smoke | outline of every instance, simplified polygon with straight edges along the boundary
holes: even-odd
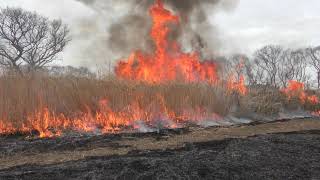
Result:
[[[102,48],[98,56],[114,58],[121,58],[126,57],[134,50],[141,49],[145,51],[149,51],[153,50],[153,43],[149,36],[149,32],[152,24],[148,9],[154,2],[154,0],[97,0],[78,0],[94,10],[99,14],[100,18],[105,18],[109,24],[105,27],[107,35],[102,37],[97,35],[94,41],[96,44],[103,45],[95,48]],[[237,4],[237,0],[164,0],[166,8],[168,8],[181,17],[179,26],[172,26],[173,31],[170,35],[170,40],[174,40],[180,42],[184,50],[198,50],[205,58],[213,56],[216,51],[219,51],[220,44],[219,37],[219,32],[215,24],[210,21],[216,13],[222,10],[225,11],[231,11]],[[91,32],[93,35],[98,33]]]

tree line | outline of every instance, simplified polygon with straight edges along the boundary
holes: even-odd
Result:
[[[288,85],[288,81],[293,80],[303,82],[308,86],[312,86],[312,77],[316,77],[317,81],[317,87],[320,88],[320,47],[314,47],[295,49],[290,48],[286,49],[281,46],[277,45],[267,45],[255,51],[252,56],[250,56],[243,54],[236,54],[229,57],[223,58],[226,63],[224,63],[225,69],[233,71],[238,77],[241,75],[245,75],[248,85],[251,86],[261,85],[278,88],[282,87],[286,87]]]

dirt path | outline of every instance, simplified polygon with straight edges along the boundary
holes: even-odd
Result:
[[[71,138],[63,138],[55,140],[29,140],[6,138],[0,139],[0,170],[29,164],[40,165],[50,165],[72,161],[77,161],[92,157],[100,157],[118,155],[122,155],[122,156],[134,151],[159,150],[169,150],[178,149],[186,146],[189,144],[207,142],[232,138],[243,138],[261,135],[280,133],[295,132],[313,130],[320,130],[320,120],[316,119],[297,119],[299,120],[294,120],[264,124],[233,127],[213,128],[209,128],[205,129],[197,128],[190,129],[190,132],[178,134],[152,135],[141,135],[141,137],[132,136],[128,135],[124,136],[107,136],[84,138],[79,138],[75,139]]]

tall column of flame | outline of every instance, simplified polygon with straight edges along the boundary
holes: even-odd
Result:
[[[205,61],[201,62],[198,52],[187,53],[181,52],[180,45],[176,42],[170,42],[168,39],[168,35],[170,31],[168,24],[179,24],[179,17],[174,15],[168,10],[164,8],[164,4],[161,0],[157,0],[155,4],[149,9],[153,24],[150,34],[155,44],[155,51],[151,54],[147,54],[140,51],[133,52],[127,60],[123,60],[119,62],[115,69],[116,75],[122,78],[132,80],[138,80],[150,83],[160,83],[178,80],[186,82],[200,82],[200,81],[212,83],[216,82],[218,78],[217,75],[217,68],[216,64],[210,61]]]

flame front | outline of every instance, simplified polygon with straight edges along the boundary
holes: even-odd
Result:
[[[217,73],[217,67],[215,63],[211,61],[205,61],[201,62],[198,52],[187,53],[181,52],[180,45],[176,42],[170,42],[168,39],[168,35],[170,31],[168,24],[179,24],[179,17],[174,15],[168,10],[164,9],[164,5],[161,0],[157,0],[155,4],[150,9],[150,14],[152,18],[153,25],[150,33],[155,45],[155,51],[151,54],[146,54],[141,51],[133,52],[127,60],[120,61],[115,69],[117,76],[125,79],[134,80],[138,80],[150,83],[158,83],[174,81],[193,82],[205,82],[214,83],[218,80]]]
[[[34,113],[30,114],[22,124],[13,126],[13,124],[6,120],[0,120],[0,134],[11,134],[19,132],[22,133],[30,133],[34,131],[38,132],[40,138],[60,136],[66,131],[89,132],[93,133],[98,131],[101,133],[115,133],[125,129],[140,129],[138,122],[142,121],[144,125],[152,127],[156,126],[158,122],[162,122],[162,127],[167,128],[175,128],[180,127],[180,123],[191,122],[197,122],[214,118],[218,121],[220,119],[218,115],[214,113],[209,113],[199,107],[194,110],[183,111],[182,113],[178,115],[173,111],[167,108],[165,104],[162,96],[158,96],[156,101],[159,102],[158,107],[153,110],[152,108],[148,109],[144,109],[134,102],[121,110],[122,111],[114,112],[109,106],[107,100],[101,100],[99,111],[94,114],[94,115],[88,112],[77,116],[73,118],[68,118],[62,114],[58,115],[46,108],[40,110]]]
[[[65,132],[71,130],[85,132],[114,133],[128,128],[139,129],[142,121],[144,125],[155,126],[160,121],[162,127],[173,128],[179,127],[181,123],[191,122],[189,121],[197,122],[211,120],[219,120],[220,116],[207,110],[203,107],[183,108],[177,111],[170,109],[166,104],[162,95],[154,97],[154,105],[148,105],[143,107],[139,105],[139,99],[131,102],[121,109],[116,111],[111,108],[107,99],[99,101],[99,109],[96,113],[91,111],[89,106],[87,112],[66,117],[64,114],[56,114],[54,110],[51,110],[45,107],[39,109],[35,112],[27,114],[27,118],[19,123],[12,123],[9,118],[0,119],[0,134],[10,134],[18,132],[29,133],[34,131],[38,132],[40,137],[50,137],[59,136]],[[179,25],[180,18],[164,8],[164,4],[161,0],[157,0],[150,8],[150,13],[153,24],[150,35],[155,43],[155,50],[152,54],[147,54],[141,51],[137,51],[132,53],[127,60],[120,61],[115,68],[115,72],[118,77],[129,80],[141,81],[145,82],[149,85],[169,82],[174,81],[181,81],[187,83],[191,83],[204,82],[210,85],[215,85],[222,84],[217,75],[217,65],[212,61],[201,61],[198,52],[186,53],[181,51],[179,43],[167,40],[170,32],[169,25],[172,24]],[[227,85],[228,90],[233,92],[235,91],[242,95],[247,93],[244,77],[242,75],[239,79],[232,77],[228,80]]]

